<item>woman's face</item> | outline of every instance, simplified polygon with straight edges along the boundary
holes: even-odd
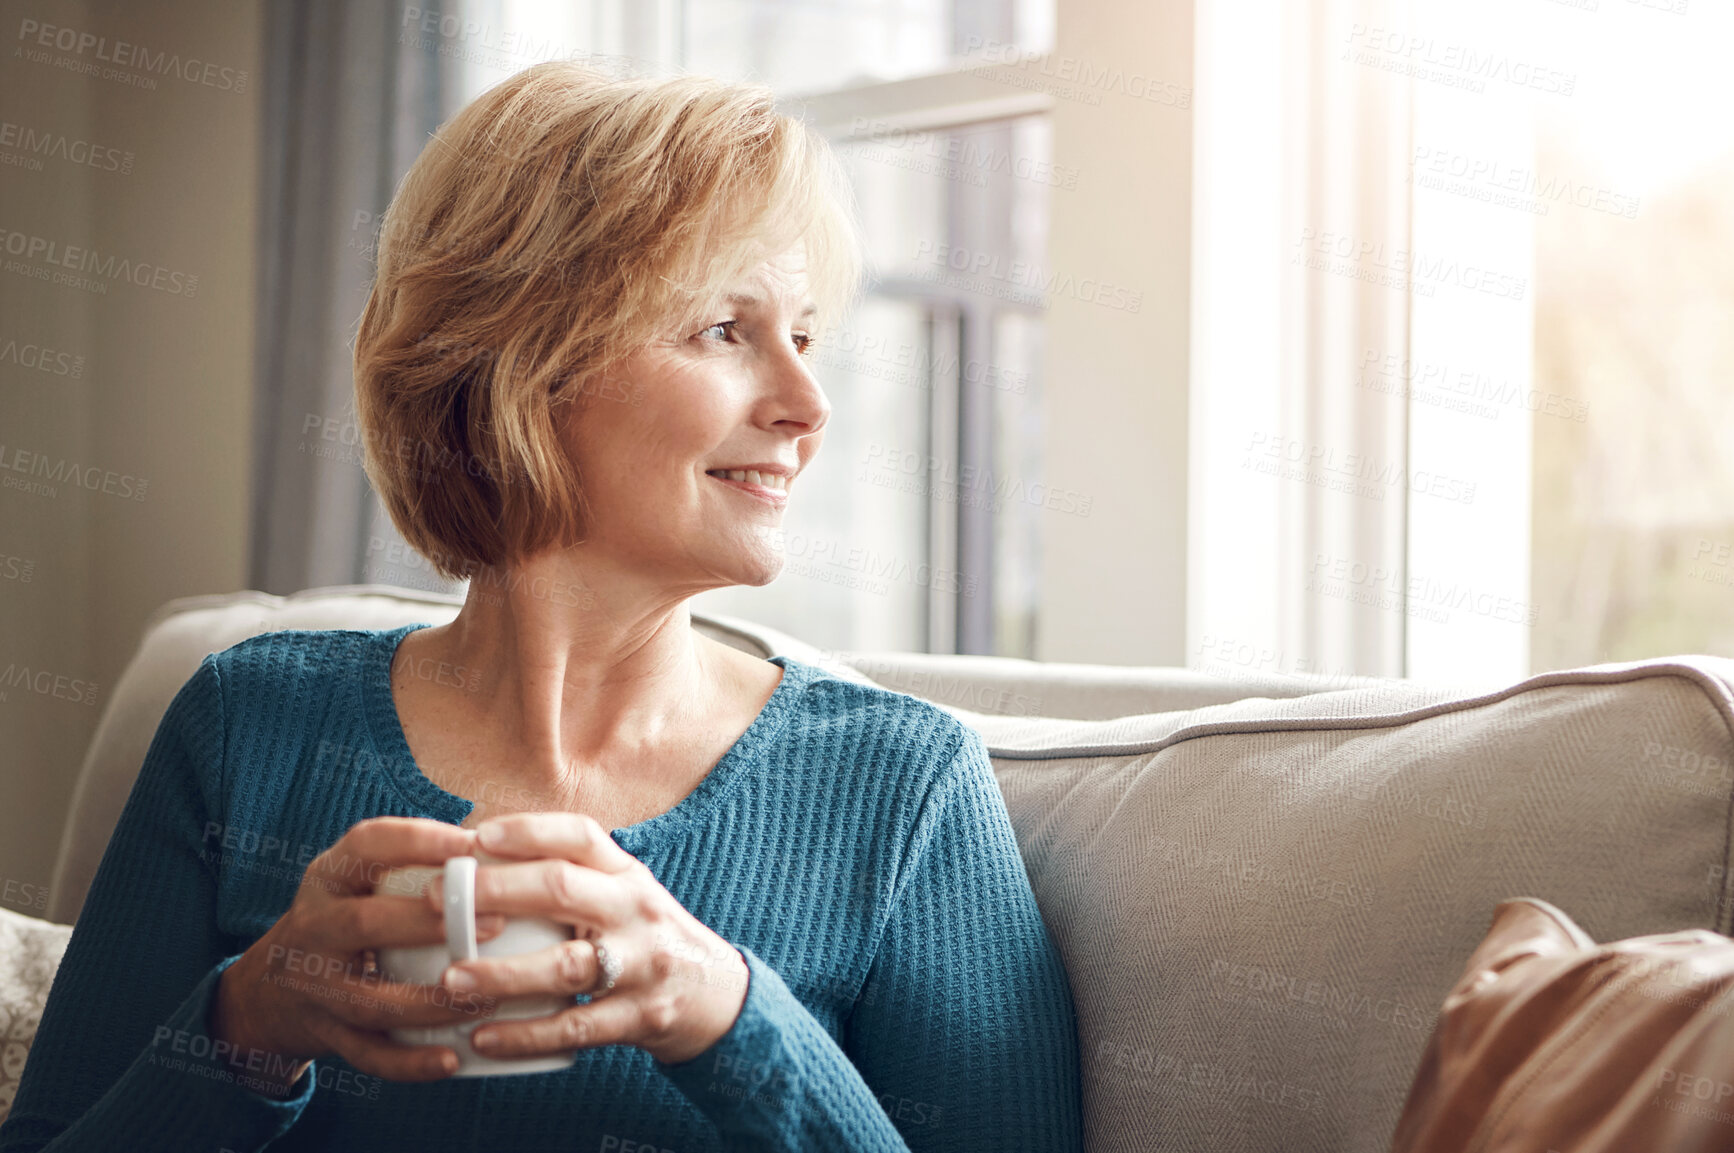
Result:
[[[780,532],[785,505],[801,493],[800,475],[820,446],[831,408],[802,355],[810,342],[812,316],[803,251],[797,247],[765,263],[725,291],[717,313],[640,350],[604,385],[593,385],[567,435],[592,512],[583,551],[608,557],[612,564],[681,590],[767,583],[783,568]]]

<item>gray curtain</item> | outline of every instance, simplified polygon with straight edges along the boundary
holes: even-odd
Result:
[[[455,65],[405,27],[401,4],[347,0],[268,0],[263,90],[264,124],[261,168],[253,523],[249,576],[253,587],[282,595],[302,588],[373,580],[429,588],[452,587],[409,560],[363,473],[352,399],[351,345],[372,279],[376,225],[401,177],[435,128],[456,110],[461,92]]]

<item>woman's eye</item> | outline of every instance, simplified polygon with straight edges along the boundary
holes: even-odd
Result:
[[[708,327],[701,332],[700,336],[709,338],[713,334],[719,334],[716,339],[728,340],[730,331],[738,324],[738,321],[719,322]]]
[[[792,339],[796,347],[798,354],[803,355],[807,354],[811,349],[814,342],[812,337],[806,333],[796,333],[792,335]]]

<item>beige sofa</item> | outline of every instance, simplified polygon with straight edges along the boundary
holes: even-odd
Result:
[[[1554,673],[1482,693],[1397,681],[1256,677],[912,654],[826,652],[747,621],[695,616],[697,628],[753,654],[787,656],[940,703],[985,734],[1040,907],[1064,954],[1078,1013],[1090,1150],[1384,1151],[1439,1004],[1503,898],[1525,894],[1555,903],[1602,941],[1690,926],[1730,931],[1730,806],[1734,793],[1734,661],[1695,656]],[[256,633],[280,628],[379,627],[451,618],[457,601],[378,585],[271,596],[248,593],[174,601],[158,614],[111,697],[81,771],[43,922],[0,909],[0,1112],[6,1107],[55,963],[162,711],[202,657]]]

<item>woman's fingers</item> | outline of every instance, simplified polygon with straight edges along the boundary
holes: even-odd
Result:
[[[470,992],[495,998],[554,993],[565,994],[588,993],[598,988],[600,971],[595,945],[590,940],[576,939],[559,945],[514,956],[481,959],[450,967],[442,977],[441,984],[454,991]]]
[[[309,1060],[334,1051],[371,1061],[370,1071],[395,1079],[425,1079],[445,1073],[403,1057],[387,1031],[470,1023],[492,1015],[499,1008],[497,999],[429,984],[390,980],[379,964],[381,950],[438,945],[441,957],[446,936],[443,910],[417,899],[375,892],[390,870],[405,865],[437,866],[452,857],[474,854],[475,831],[424,818],[378,817],[360,821],[308,865],[290,909],[223,975],[230,1020],[245,1022],[248,1035],[263,1050]],[[505,916],[484,912],[477,917],[477,940],[493,940],[503,928]],[[338,1049],[327,1037],[340,1037],[345,1048]]]
[[[506,814],[490,818],[476,827],[478,835],[485,829],[491,839],[477,844],[486,852],[501,856],[534,859],[551,857],[570,861],[607,873],[623,873],[642,866],[638,860],[619,846],[597,820],[585,814],[566,811],[540,811]]]
[[[314,998],[324,1002],[331,1015],[355,1027],[377,1031],[409,1027],[435,1026],[471,1021],[492,1015],[498,1008],[498,998],[484,993],[451,989],[441,985],[394,981],[374,977],[361,980],[327,981],[321,987],[308,990]]]
[[[561,858],[502,864],[483,864],[476,870],[475,895],[477,912],[548,918],[564,923],[610,929],[628,922],[635,908],[635,899],[620,875],[602,872]],[[430,882],[425,904],[430,911],[443,908],[443,879],[436,877]]]
[[[550,1015],[527,1020],[495,1021],[479,1026],[470,1038],[476,1051],[490,1058],[508,1059],[564,1052],[612,1044],[633,1044],[648,1031],[644,1004],[638,1000],[605,998]]]
[[[383,816],[364,819],[353,826],[335,843],[309,863],[303,877],[302,886],[311,884],[334,896],[370,894],[391,868],[409,865],[440,865],[449,857],[473,854],[476,844],[476,831],[425,818]]]
[[[386,1080],[413,1082],[439,1080],[451,1075],[457,1069],[457,1054],[450,1045],[403,1045],[381,1035],[334,1020],[326,1026],[330,1031],[327,1041],[331,1049],[358,1070]]]
[[[370,895],[348,897],[329,905],[319,923],[319,943],[330,952],[341,954],[356,953],[368,948],[406,947],[442,943],[446,940],[443,910],[418,897]],[[478,912],[476,920],[478,934],[496,935],[506,922],[503,914]]]
[[[262,980],[276,986],[276,992],[291,995],[304,1009],[323,1010],[323,1014],[358,1028],[377,1031],[407,1027],[446,1025],[491,1016],[498,1008],[498,997],[481,992],[452,989],[441,985],[391,980],[379,975],[362,975],[338,962],[325,972],[309,957],[290,958],[290,964],[265,974]]]

